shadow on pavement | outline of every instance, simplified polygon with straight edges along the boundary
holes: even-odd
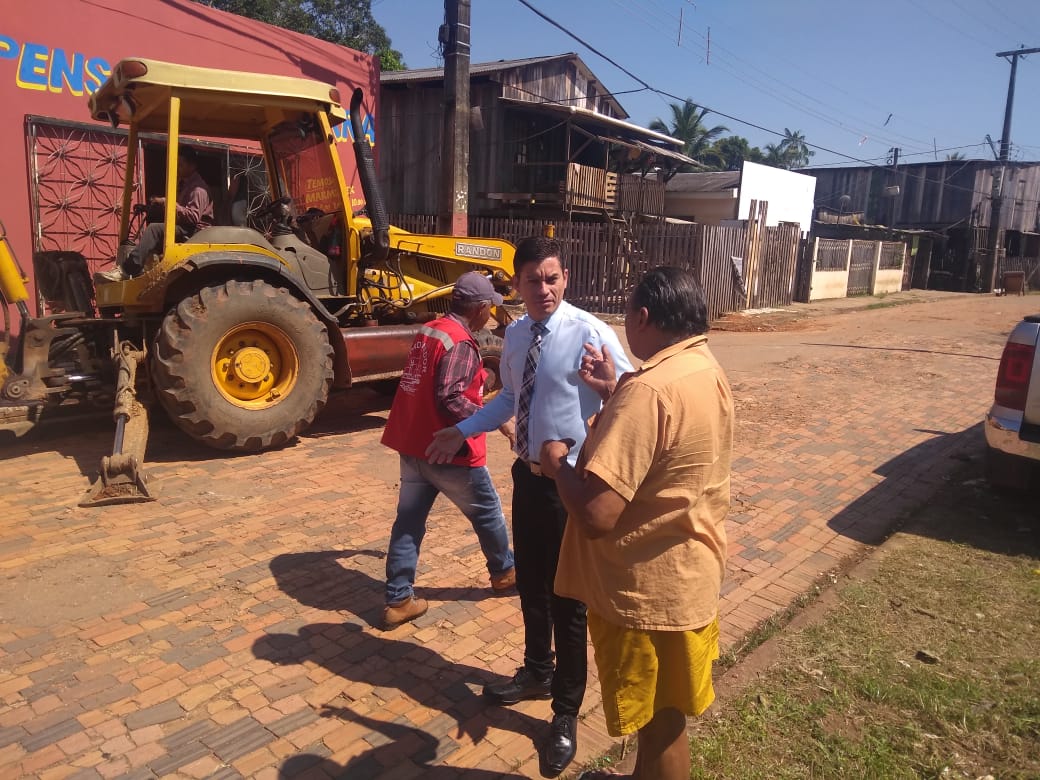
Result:
[[[365,386],[360,386],[343,391],[337,391],[330,396],[325,407],[311,426],[300,435],[304,438],[321,438],[327,436],[380,428],[384,426],[386,421],[385,413],[389,410],[393,396],[378,392]]]
[[[804,342],[804,346],[828,347],[849,349],[879,351],[919,353],[933,355],[940,355],[988,361],[999,364],[1000,356],[982,355],[916,348],[900,347],[888,347],[884,346],[813,342]]]
[[[115,428],[110,409],[95,409],[86,414],[55,410],[41,423],[20,438],[0,431],[0,461],[17,458],[43,451],[56,452],[73,461],[81,474],[89,479],[96,477],[102,457],[111,454]],[[359,388],[332,395],[313,425],[297,437],[306,439],[358,432],[383,427],[386,417],[371,412],[384,412],[389,409],[391,398],[369,389]],[[240,457],[247,458],[256,453],[234,453],[212,448],[198,442],[176,427],[159,405],[155,402],[149,409],[149,438],[144,465],[177,462],[208,462]],[[296,447],[296,437],[281,449]]]
[[[953,473],[949,479],[950,489],[939,492],[923,512],[917,513],[901,532],[960,544],[1006,556],[1027,555],[1034,558],[1040,557],[1040,485],[1034,484],[1031,490],[1011,490],[991,487],[985,473],[985,459],[981,457],[972,460],[964,467]]]
[[[511,709],[490,706],[473,690],[494,677],[486,670],[450,661],[421,644],[369,634],[356,625],[323,623],[302,626],[296,634],[270,634],[254,642],[252,649],[255,657],[281,665],[318,664],[345,680],[372,687],[366,699],[398,699],[398,691],[422,708],[441,712],[454,727],[454,737],[464,736],[474,744],[486,738],[489,724],[531,737],[545,728],[541,720]],[[281,777],[291,777],[315,765],[308,759],[316,759],[331,776],[378,777],[380,773],[366,774],[362,768],[376,769],[411,760],[423,767],[450,754],[457,747],[447,722],[439,725],[446,735],[442,740],[410,724],[396,710],[387,712],[386,721],[358,713],[348,707],[349,699],[341,696],[321,714],[358,724],[383,737],[361,739],[380,744],[343,768],[316,756],[297,756],[283,764]],[[423,773],[422,777],[455,777],[473,770],[440,766]],[[473,777],[498,777],[498,774],[482,773]],[[429,723],[437,725],[440,715]]]
[[[522,775],[506,774],[474,768],[462,768],[431,764],[438,759],[439,741],[427,732],[415,727],[402,724],[381,722],[355,713],[348,708],[326,707],[322,715],[356,723],[381,733],[391,740],[362,754],[342,765],[323,757],[312,754],[300,754],[287,759],[280,768],[278,777],[289,780],[315,768],[331,778],[378,777],[387,769],[406,760],[422,770],[420,777],[432,780],[456,780],[461,777],[474,780],[496,780],[500,778],[523,777]]]
[[[278,555],[270,561],[270,569],[280,590],[303,605],[329,611],[345,611],[353,614],[372,627],[380,627],[384,605],[384,579],[342,564],[343,559],[361,556],[384,559],[384,550],[329,550]],[[420,584],[415,588],[419,595],[434,602],[479,601],[496,597],[488,588],[468,587],[424,587]],[[431,604],[431,614],[438,608]]]
[[[874,470],[885,479],[831,518],[827,525],[839,534],[863,543],[877,546],[897,530],[971,545],[977,548],[1008,554],[1015,554],[1035,550],[1040,523],[1036,497],[996,492],[989,485],[984,475],[985,443],[982,422],[958,432],[918,429],[935,437],[906,450]],[[949,516],[971,516],[976,522],[943,523],[935,520],[937,510],[943,517],[943,506]],[[931,522],[903,524],[925,507],[932,518]],[[970,506],[964,506],[964,491],[952,489],[962,485],[972,487]]]
[[[38,452],[55,452],[74,461],[81,474],[91,479],[97,475],[101,458],[112,453],[115,425],[109,413],[96,415],[71,417],[57,414],[18,439],[0,439],[0,460],[18,458]],[[150,463],[187,462],[201,462],[248,456],[214,449],[195,441],[175,426],[161,409],[153,406],[149,412],[149,434],[144,466],[146,471]]]

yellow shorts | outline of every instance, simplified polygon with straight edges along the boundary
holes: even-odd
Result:
[[[699,715],[715,700],[711,674],[712,662],[718,659],[719,628],[717,618],[701,629],[689,631],[646,631],[613,625],[589,611],[588,626],[599,674],[608,733],[613,736],[621,736],[635,732],[650,722],[656,712],[673,707],[689,716]]]

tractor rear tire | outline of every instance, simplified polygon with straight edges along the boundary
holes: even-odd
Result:
[[[333,379],[333,354],[326,329],[307,304],[294,297],[288,290],[258,280],[232,281],[199,290],[168,312],[156,337],[152,375],[159,400],[175,424],[198,441],[217,449],[240,452],[256,452],[282,446],[310,425],[325,404]]]
[[[487,373],[484,385],[484,403],[488,402],[498,394],[502,387],[500,372],[503,347],[503,339],[493,334],[490,330],[483,329],[474,334],[474,338],[478,346],[483,367]]]

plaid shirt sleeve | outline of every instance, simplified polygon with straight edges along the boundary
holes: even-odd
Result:
[[[443,358],[438,365],[435,392],[437,404],[440,409],[453,424],[469,417],[481,407],[464,397],[464,393],[480,367],[480,358],[475,345],[468,341],[458,342]]]

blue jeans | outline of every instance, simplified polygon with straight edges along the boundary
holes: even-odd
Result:
[[[401,482],[397,515],[392,528],[386,563],[386,603],[395,604],[412,596],[419,553],[426,530],[426,520],[438,493],[442,493],[457,506],[472,524],[491,575],[499,575],[514,567],[514,556],[510,548],[504,515],[499,498],[486,467],[471,467],[448,464],[435,465],[415,457],[401,454],[400,458]]]

